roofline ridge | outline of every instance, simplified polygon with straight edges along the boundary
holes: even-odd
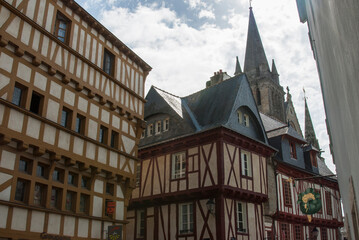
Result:
[[[273,120],[274,120],[283,124],[286,126],[288,126],[288,124],[281,121],[275,118],[260,111],[259,112],[259,113],[264,115],[272,119]],[[282,128],[281,126],[280,128]]]
[[[165,93],[170,95],[174,97],[181,98],[181,97],[175,95],[164,90],[157,87],[153,85],[152,86],[152,87]]]

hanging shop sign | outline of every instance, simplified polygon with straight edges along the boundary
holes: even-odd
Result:
[[[113,215],[115,213],[115,209],[116,205],[115,201],[108,201],[110,200],[106,201],[106,215],[109,216]]]
[[[108,226],[108,240],[122,240],[122,225],[114,225],[112,226]]]
[[[300,204],[300,209],[302,213],[307,215],[308,221],[311,222],[312,218],[312,214],[314,214],[318,212],[322,207],[321,199],[319,193],[315,192],[313,188],[307,188],[305,191],[299,194],[297,203]]]

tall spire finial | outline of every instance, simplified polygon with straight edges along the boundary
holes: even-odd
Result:
[[[238,56],[236,58],[236,66],[234,75],[238,75],[242,73],[242,71],[239,63]]]
[[[306,93],[304,88],[303,86],[303,90],[304,96],[303,98],[306,102],[307,96],[306,98]]]
[[[250,10],[252,7],[252,0],[249,0]]]
[[[309,109],[307,103],[307,99],[305,91],[305,90],[303,87],[305,106],[305,138],[307,142],[313,145],[316,149],[320,150],[320,148],[318,140],[317,140],[313,125],[309,111]]]

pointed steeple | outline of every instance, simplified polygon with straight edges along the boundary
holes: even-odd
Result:
[[[305,105],[305,138],[307,142],[311,144],[316,148],[319,150],[320,150],[319,144],[317,139],[315,133],[311,118],[307,104],[306,97],[304,97]]]
[[[250,7],[249,24],[248,26],[247,41],[245,57],[244,68],[244,72],[247,72],[259,68],[259,71],[264,70],[269,70],[269,68],[267,60],[256,23],[252,9],[252,7]]]
[[[237,75],[241,74],[242,72],[238,58],[238,55],[236,58],[236,66],[234,75],[236,76]]]
[[[277,70],[276,67],[274,59],[272,59],[272,73],[271,71],[273,81],[277,83],[278,85],[279,83],[279,75]]]

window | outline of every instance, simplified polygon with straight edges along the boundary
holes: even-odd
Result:
[[[294,227],[294,238],[295,236],[294,240],[302,240],[303,238],[302,226],[298,224],[295,224]]]
[[[113,195],[114,195],[114,184],[110,183],[106,183],[106,194]]]
[[[145,136],[145,130],[143,130],[141,134],[141,138],[142,140]]]
[[[311,151],[310,154],[311,162],[312,166],[317,168],[318,167],[317,160],[317,155],[315,151]]]
[[[138,210],[136,213],[136,237],[139,238],[144,238],[145,234],[145,210]]]
[[[60,209],[61,207],[61,192],[62,190],[58,188],[54,188],[54,186],[51,191],[50,207]]]
[[[104,52],[103,69],[106,73],[112,76],[114,76],[114,66],[115,56],[106,49],[105,48]]]
[[[75,202],[76,194],[75,192],[68,191],[66,194],[66,202],[65,206],[66,210],[70,211],[74,211],[75,210],[76,200]]]
[[[56,168],[55,168],[52,175],[52,178],[54,181],[63,182],[63,170]]]
[[[34,195],[34,205],[43,206],[45,206],[46,194],[46,186],[42,184],[37,183],[35,184]]]
[[[241,124],[243,124],[243,115],[241,111],[239,109],[237,112],[238,118],[238,122]]]
[[[30,183],[30,182],[23,179],[18,179],[17,182],[15,194],[15,200],[23,202],[27,202],[28,198]]]
[[[331,193],[328,191],[325,192],[326,207],[327,213],[328,215],[332,215],[332,208]]]
[[[61,120],[61,126],[65,127],[69,129],[71,129],[72,111],[64,107],[62,111]]]
[[[289,240],[291,239],[290,236],[289,224],[287,223],[280,223],[280,230],[281,238],[279,238],[285,240]]]
[[[252,170],[250,154],[249,152],[242,151],[241,154],[241,170],[242,176],[245,176],[252,177]]]
[[[67,181],[68,185],[77,186],[77,174],[73,173],[74,172],[69,172],[68,175]]]
[[[179,152],[181,153],[176,153],[172,155],[172,179],[176,179],[185,177],[186,169],[186,165],[185,152]]]
[[[25,173],[30,174],[31,176],[32,170],[32,161],[28,159],[21,157],[19,161],[19,171]]]
[[[163,131],[168,131],[169,129],[169,118],[168,118],[164,120],[163,129]]]
[[[20,107],[25,107],[26,101],[27,89],[28,88],[18,83],[15,83],[15,85],[12,99],[12,103]]]
[[[55,26],[54,31],[54,35],[62,42],[68,44],[70,33],[70,31],[71,21],[62,14],[59,12],[58,11],[56,18]]]
[[[153,134],[153,124],[149,124],[151,125],[148,125],[147,132],[148,130],[147,134],[148,136],[152,136]]]
[[[288,180],[283,179],[282,181],[283,185],[283,194],[284,202],[285,206],[292,207],[292,200],[291,191],[290,182],[286,181]]]
[[[323,227],[321,227],[321,240],[328,240],[327,232],[327,228]]]
[[[294,142],[290,142],[290,157],[294,159],[297,159],[296,152],[296,146]]]
[[[83,213],[88,213],[89,201],[89,196],[84,194],[81,194],[80,197],[80,202],[79,211]]]
[[[193,215],[193,204],[191,203],[186,203],[184,204],[180,204],[179,209],[179,233],[182,234],[188,234],[193,233],[194,226]]]
[[[84,134],[85,130],[85,117],[79,114],[77,114],[76,119],[75,130],[77,133]]]
[[[81,187],[86,189],[90,189],[90,178],[83,176],[82,175],[81,182]]]
[[[237,231],[243,233],[247,233],[247,218],[246,203],[242,202],[237,202]]]
[[[157,121],[156,123],[155,130],[155,134],[159,134],[161,131],[161,121]]]
[[[107,144],[107,139],[108,129],[106,127],[102,126],[100,126],[99,141],[100,143]]]
[[[44,164],[40,163],[38,163],[36,170],[36,176],[44,178],[47,178],[48,176],[48,166]]]
[[[119,134],[115,131],[111,131],[111,142],[110,146],[113,148],[117,148],[116,149],[118,148],[118,144]]]
[[[249,127],[249,115],[245,114],[243,114],[243,125],[247,127]]]
[[[32,94],[30,106],[30,111],[36,114],[40,115],[42,114],[43,102],[43,97],[42,95],[35,92],[32,93]]]
[[[321,190],[319,189],[314,189],[315,192],[320,194],[321,199],[322,198],[321,195]],[[319,211],[316,213],[321,214],[323,213],[322,210],[323,207],[321,207]],[[323,206],[323,204],[321,205]]]
[[[141,176],[141,164],[137,164],[136,171],[136,186],[140,186]]]

